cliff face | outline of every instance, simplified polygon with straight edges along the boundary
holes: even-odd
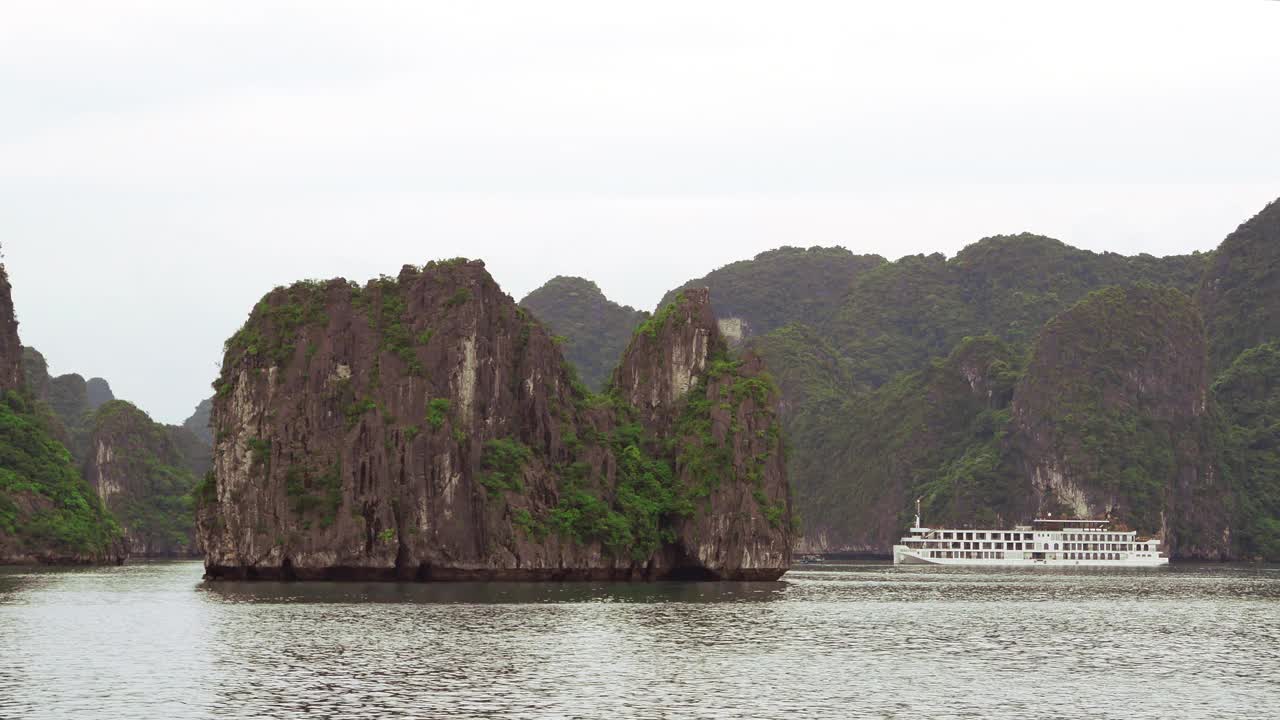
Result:
[[[229,341],[212,411],[216,441],[212,479],[201,488],[197,524],[209,577],[465,579],[657,578],[683,575],[726,578],[775,578],[786,570],[789,525],[770,525],[762,503],[752,516],[740,517],[741,499],[723,488],[755,484],[752,459],[737,454],[759,448],[745,437],[715,449],[734,463],[722,486],[699,493],[684,485],[687,466],[671,457],[671,427],[633,421],[633,410],[617,399],[588,395],[574,382],[550,335],[498,288],[480,263],[459,260],[406,269],[360,288],[341,280],[276,289],[260,302],[242,330]],[[776,464],[758,473],[765,503],[786,499],[785,477]],[[738,405],[752,428],[772,410],[766,406]],[[704,537],[708,524],[725,524],[728,536]],[[678,416],[676,409],[650,408],[647,415]]]
[[[195,549],[191,491],[198,481],[191,462],[173,435],[179,428],[168,428],[152,421],[144,412],[124,401],[111,401],[99,408],[92,417],[89,444],[90,452],[83,472],[100,500],[121,525],[128,554],[134,557],[169,557],[194,555]]]
[[[26,382],[26,377],[22,369],[22,343],[18,338],[18,319],[13,310],[13,288],[9,283],[9,274],[4,270],[4,265],[0,265],[0,391],[21,389]]]
[[[730,358],[711,305],[708,288],[683,290],[672,302],[639,327],[614,376],[613,387],[650,434],[667,438],[674,445],[677,486],[686,491],[699,510],[683,516],[674,533],[679,564],[702,569],[713,577],[773,579],[789,566],[791,554],[791,508],[779,418],[780,394],[758,355],[748,352],[739,359]]]
[[[718,332],[716,319],[711,307],[708,288],[686,290],[640,326],[614,375],[614,386],[630,406],[637,409],[647,428],[651,430],[669,425],[678,400],[688,393],[705,374]]]
[[[1219,421],[1210,405],[1207,351],[1204,328],[1196,307],[1187,296],[1171,288],[1137,287],[1101,290],[1051,321],[1039,335],[1027,372],[1017,386],[1013,406],[1013,442],[1023,474],[1031,480],[1041,511],[1058,511],[1081,517],[1111,516],[1142,532],[1163,532],[1169,551],[1181,557],[1225,558],[1231,545],[1225,498],[1229,490],[1220,472],[1216,442]]]

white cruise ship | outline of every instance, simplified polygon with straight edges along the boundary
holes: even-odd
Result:
[[[1031,526],[1017,526],[1011,530],[937,529],[921,527],[918,500],[915,525],[893,550],[894,564],[1025,566],[1152,567],[1168,564],[1168,558],[1161,555],[1158,540],[1137,537],[1136,532],[1111,531],[1107,520],[1036,519]]]

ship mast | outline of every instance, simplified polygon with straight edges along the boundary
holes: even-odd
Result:
[[[921,523],[920,508],[921,498],[917,497],[916,502],[915,527],[918,528],[922,527]]]

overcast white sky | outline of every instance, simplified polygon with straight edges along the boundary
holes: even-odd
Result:
[[[1280,191],[1280,2],[1237,0],[801,2],[316,2],[3,2],[0,6],[0,230],[24,340],[45,352],[53,371],[105,376],[115,390],[165,422],[180,422],[209,390],[223,342],[270,287],[306,277],[366,278],[443,256],[483,257],[497,280],[517,299],[557,273],[592,277],[614,300],[649,309],[669,287],[777,245],[837,245],[886,256],[956,250],[986,235],[1031,230],[1091,249],[1166,254],[1210,249]]]

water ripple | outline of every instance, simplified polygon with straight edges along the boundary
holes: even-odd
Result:
[[[851,718],[1068,718],[1269,717],[1280,704],[1280,569],[1268,566],[1176,566],[1162,570],[1035,572],[839,564],[804,566],[779,583],[525,584],[373,584],[201,583],[196,563],[155,563],[103,569],[0,569],[0,717],[279,718],[509,717],[514,718]]]

